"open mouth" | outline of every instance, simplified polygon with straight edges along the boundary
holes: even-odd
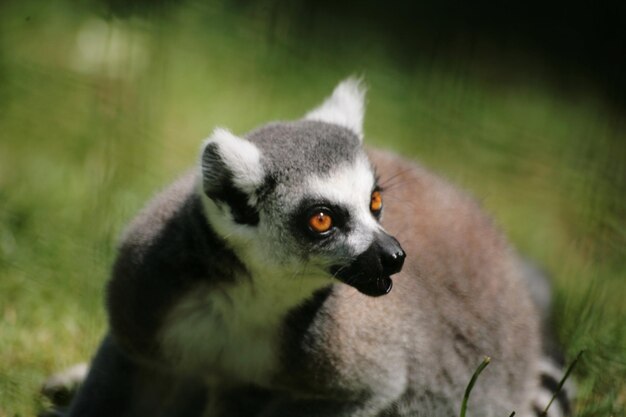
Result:
[[[331,270],[332,275],[344,283],[353,287],[363,294],[373,297],[379,297],[387,294],[392,290],[393,282],[390,276],[381,275],[381,276],[366,277],[361,273],[355,273],[351,268],[341,267],[333,267]]]

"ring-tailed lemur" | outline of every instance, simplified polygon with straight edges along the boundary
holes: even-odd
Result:
[[[298,121],[271,123],[240,137],[218,128],[203,145],[199,166],[162,193],[135,219],[124,235],[107,293],[110,329],[70,410],[70,416],[211,416],[292,417],[457,416],[468,380],[485,354],[493,359],[472,391],[469,407],[472,416],[534,416],[542,411],[561,371],[558,366],[544,373],[539,309],[529,294],[530,272],[473,199],[420,166],[389,153],[363,150],[364,89],[357,80],[348,79],[320,106]],[[564,415],[570,407],[563,393],[548,415]]]

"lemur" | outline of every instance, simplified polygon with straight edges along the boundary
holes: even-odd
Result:
[[[124,234],[106,294],[109,323],[108,332],[69,411],[69,416],[380,417],[457,417],[467,383],[485,355],[492,359],[473,389],[468,408],[471,416],[540,416],[563,371],[543,353],[541,329],[542,308],[530,294],[536,277],[471,197],[423,167],[394,154],[362,147],[365,87],[352,77],[340,83],[323,103],[300,120],[267,124],[241,137],[217,128],[203,145],[198,166],[157,196],[134,220]],[[565,391],[559,394],[548,416],[568,415],[570,406]]]

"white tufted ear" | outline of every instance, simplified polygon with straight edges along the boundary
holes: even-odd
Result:
[[[306,114],[305,119],[312,120],[317,120],[342,126],[347,128],[356,133],[361,140],[363,139],[363,124],[366,89],[361,81],[354,77],[350,77],[338,84],[331,95],[318,107]]]
[[[261,154],[258,148],[250,142],[236,136],[226,129],[217,128],[205,142],[202,151],[201,162],[204,191],[210,197],[218,195],[232,187],[246,194],[251,194],[263,181],[263,171],[260,160]]]

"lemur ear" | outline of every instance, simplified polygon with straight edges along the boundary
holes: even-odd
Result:
[[[258,148],[250,142],[236,136],[226,129],[217,128],[203,145],[201,161],[203,188],[205,194],[219,205],[227,204],[231,211],[233,218],[237,223],[253,225],[258,223],[258,212],[254,206],[256,202],[254,198],[255,191],[263,182],[263,171],[260,160],[261,154]]]
[[[305,119],[312,120],[317,120],[342,126],[347,128],[356,133],[361,140],[363,139],[363,122],[365,107],[365,101],[366,89],[361,80],[354,77],[350,77],[338,84],[331,95],[318,107],[306,114]]]

